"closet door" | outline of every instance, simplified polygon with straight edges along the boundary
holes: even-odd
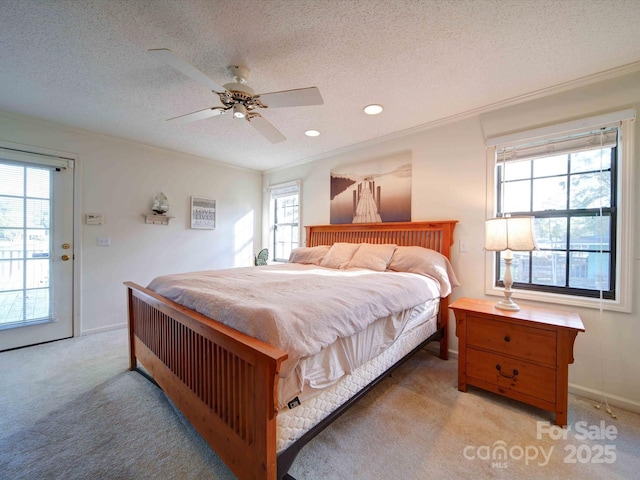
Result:
[[[73,161],[59,158],[0,149],[0,351],[69,337],[73,336],[73,273],[74,265],[73,240]]]

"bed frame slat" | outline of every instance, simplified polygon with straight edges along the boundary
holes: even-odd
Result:
[[[335,225],[309,226],[305,227],[306,231],[306,246],[332,245],[338,242],[356,243],[393,244],[401,246],[420,246],[438,251],[450,258],[450,248],[453,242],[453,232],[457,221],[446,220],[434,222],[401,222],[377,224],[376,223]]]

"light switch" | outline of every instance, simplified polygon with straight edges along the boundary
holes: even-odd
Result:
[[[462,252],[468,252],[468,244],[466,239],[460,239],[459,246],[459,251]]]
[[[98,246],[110,246],[111,244],[111,238],[109,237],[98,237],[97,240]]]

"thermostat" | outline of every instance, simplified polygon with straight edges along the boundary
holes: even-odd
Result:
[[[103,223],[103,214],[98,214],[90,213],[85,215],[85,223],[88,225],[102,225]]]

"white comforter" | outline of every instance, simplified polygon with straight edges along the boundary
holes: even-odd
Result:
[[[280,375],[286,377],[291,373],[301,358],[313,355],[340,337],[347,337],[361,330],[377,319],[402,311],[440,296],[436,283],[421,275],[395,272],[376,272],[364,269],[339,270],[293,263],[282,265],[240,268],[160,276],[149,284],[148,288],[174,301],[287,352],[290,358],[282,366]]]

